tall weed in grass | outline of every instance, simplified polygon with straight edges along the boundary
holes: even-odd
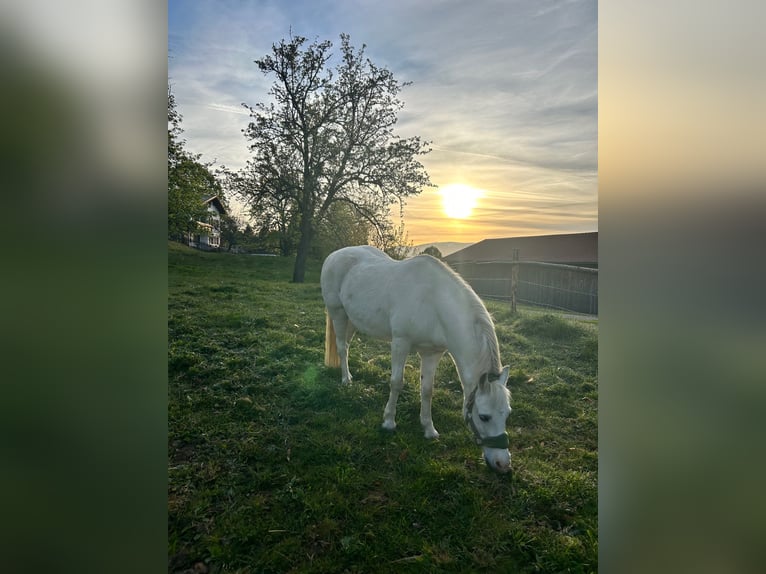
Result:
[[[418,357],[411,357],[405,372],[406,386],[400,398],[397,431],[389,434],[379,428],[388,392],[390,357],[388,343],[360,337],[353,341],[349,360],[355,382],[341,387],[339,370],[323,367],[324,311],[318,282],[319,262],[309,267],[306,284],[290,284],[291,262],[285,259],[198,252],[173,244],[169,247],[168,364],[169,475],[168,502],[169,572],[181,572],[203,562],[210,572],[457,572],[491,570],[511,572],[595,572],[597,568],[597,326],[537,313],[512,313],[504,304],[490,303],[505,364],[511,364],[512,413],[508,423],[514,467],[514,476],[499,476],[488,471],[461,418],[462,394],[453,363],[445,357],[439,365],[433,405],[435,423],[442,436],[436,441],[424,440],[419,422]]]

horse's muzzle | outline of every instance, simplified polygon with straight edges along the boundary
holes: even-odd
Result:
[[[496,461],[495,463],[491,463],[485,454],[484,458],[486,465],[492,470],[498,473],[503,474],[512,474],[512,467],[509,460],[508,466],[504,465],[501,461]]]

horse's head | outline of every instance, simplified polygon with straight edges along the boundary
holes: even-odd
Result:
[[[511,411],[509,402],[510,394],[506,386],[508,378],[509,367],[505,366],[501,373],[486,373],[481,376],[479,382],[467,399],[465,416],[467,424],[473,432],[476,443],[482,447],[485,461],[491,469],[503,473],[509,472],[511,468],[511,461],[508,436],[505,428],[507,419]]]

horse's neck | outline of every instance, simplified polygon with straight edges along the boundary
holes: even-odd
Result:
[[[480,376],[489,369],[485,359],[487,355],[484,345],[486,345],[484,338],[475,336],[475,326],[473,320],[470,324],[462,326],[457,325],[452,337],[454,341],[449,350],[454,360],[466,395],[470,393],[477,384]]]
[[[473,308],[471,313],[466,313],[451,323],[452,327],[448,336],[451,340],[449,350],[453,357],[463,386],[465,397],[469,396],[474,390],[481,376],[485,373],[499,371],[499,349],[497,349],[497,340],[491,320],[481,314],[481,310]]]

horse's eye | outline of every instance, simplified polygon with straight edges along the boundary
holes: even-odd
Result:
[[[480,420],[484,422],[488,422],[491,418],[491,415],[484,414],[480,414],[479,416]]]

